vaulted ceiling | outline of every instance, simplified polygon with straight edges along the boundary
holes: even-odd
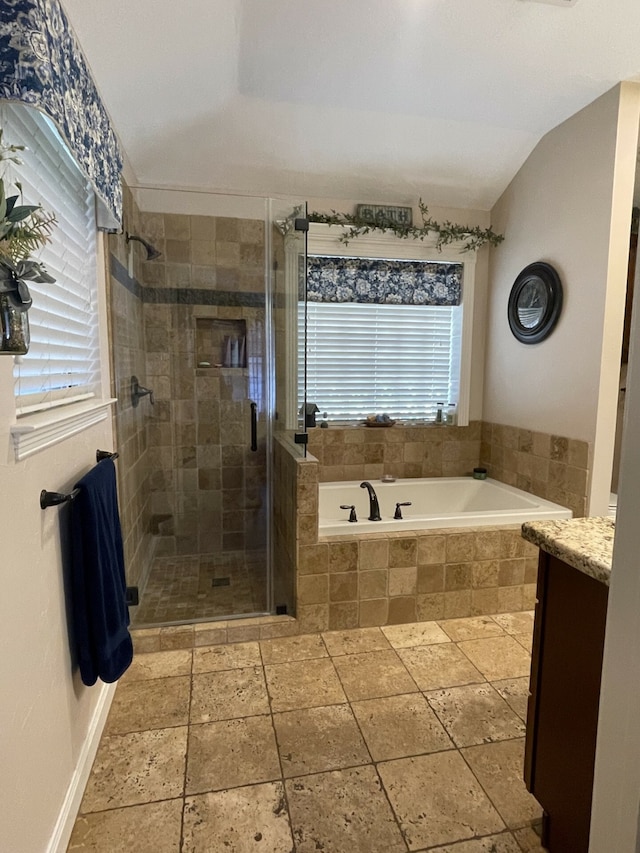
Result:
[[[578,0],[574,6],[518,0],[161,0],[63,0],[139,185],[199,189],[248,194],[352,198],[366,201],[409,203],[422,196],[429,204],[490,209],[543,134],[621,81],[640,78],[640,5],[637,0]]]

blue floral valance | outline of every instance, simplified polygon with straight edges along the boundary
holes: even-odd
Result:
[[[463,263],[406,261],[325,256],[309,256],[307,260],[307,299],[314,302],[336,302],[379,303],[413,305],[439,305],[448,306],[460,304],[462,292]]]
[[[40,110],[51,119],[80,167],[93,186],[98,200],[98,224],[102,229],[119,229],[122,216],[122,189],[120,181],[122,159],[115,133],[102,103],[79,45],[58,0],[1,0],[0,5],[0,98],[21,103]]]

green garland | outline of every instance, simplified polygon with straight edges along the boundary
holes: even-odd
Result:
[[[398,237],[404,239],[409,238],[423,240],[430,234],[437,234],[436,249],[441,250],[444,245],[456,242],[463,242],[462,251],[474,251],[487,243],[496,246],[504,240],[504,236],[496,233],[490,228],[484,229],[477,226],[462,226],[446,220],[441,224],[429,216],[428,207],[419,199],[419,208],[422,218],[422,226],[405,225],[389,221],[364,219],[356,215],[340,213],[333,210],[331,214],[312,212],[308,214],[309,221],[323,224],[345,226],[348,230],[338,239],[346,245],[355,237],[370,233],[372,231],[391,231]]]

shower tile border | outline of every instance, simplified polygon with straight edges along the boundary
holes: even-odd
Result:
[[[210,305],[236,307],[265,308],[265,293],[206,289],[202,288],[157,287],[146,285],[141,285],[137,279],[129,276],[127,270],[114,254],[110,254],[111,274],[115,280],[123,286],[133,295],[144,303],[157,304]]]

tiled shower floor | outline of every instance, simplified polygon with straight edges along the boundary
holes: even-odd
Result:
[[[522,772],[532,615],[518,613],[378,628],[370,628],[138,655],[118,687],[68,850],[74,853],[401,853],[436,850],[440,853],[541,853],[537,829],[542,810],[525,789]]]
[[[219,555],[162,557],[155,560],[151,568],[147,583],[138,606],[132,609],[132,621],[135,626],[215,618],[232,615],[265,612],[267,608],[266,577],[266,557],[263,551],[237,551]],[[229,579],[229,585],[214,586],[212,581]]]

